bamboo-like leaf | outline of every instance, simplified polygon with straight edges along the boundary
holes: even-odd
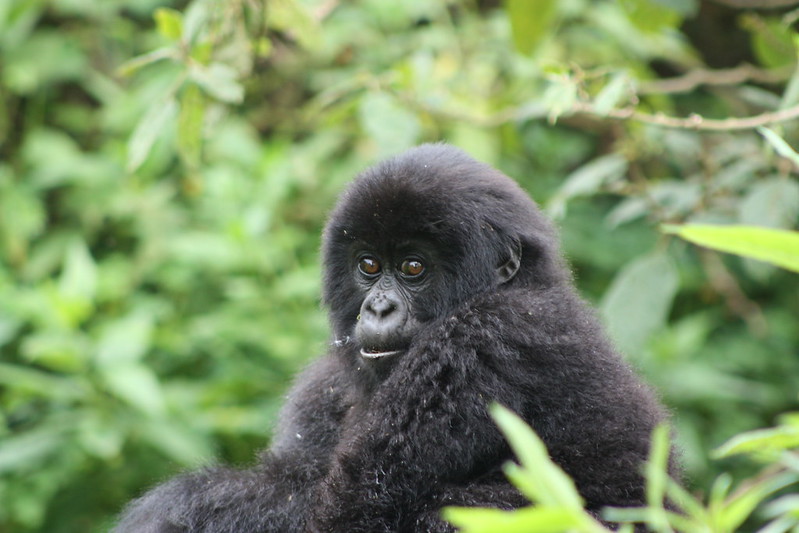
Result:
[[[497,404],[491,408],[492,415],[509,442],[521,464],[531,477],[535,479],[537,489],[535,498],[538,503],[576,509],[582,509],[582,499],[570,477],[558,466],[551,460],[545,445],[537,435],[515,414],[509,410]]]
[[[165,127],[177,114],[178,106],[174,98],[170,97],[151,106],[142,118],[133,133],[128,144],[128,155],[127,168],[128,172],[133,172],[138,169],[148,156],[155,141]]]
[[[684,239],[696,244],[709,248],[771,263],[799,273],[799,232],[757,227],[732,225],[728,226],[702,225],[665,225],[661,227],[665,233],[677,235]]]
[[[783,139],[774,131],[765,127],[759,127],[757,130],[772,146],[780,156],[787,158],[799,167],[799,154]]]
[[[513,511],[507,511],[491,509],[449,507],[444,509],[443,514],[444,518],[456,526],[464,533],[493,533],[499,531],[506,533],[525,533],[533,531],[540,533],[554,533],[572,530],[577,530],[582,521],[580,515],[572,509],[557,507],[530,507]]]

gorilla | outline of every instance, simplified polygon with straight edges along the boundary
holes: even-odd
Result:
[[[323,233],[323,302],[329,311],[333,340],[328,354],[311,365],[298,378],[282,409],[273,443],[251,470],[214,467],[174,478],[130,504],[115,531],[164,533],[331,532],[454,532],[440,516],[441,507],[456,505],[513,509],[530,504],[504,477],[501,467],[513,454],[489,415],[489,403],[497,401],[520,415],[545,442],[553,460],[572,476],[589,512],[597,514],[604,505],[625,507],[645,505],[642,463],[647,459],[651,430],[667,418],[664,409],[611,345],[596,318],[575,291],[551,225],[525,193],[501,172],[444,143],[419,146],[365,171],[343,193]]]

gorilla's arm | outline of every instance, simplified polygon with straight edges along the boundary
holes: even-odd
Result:
[[[479,319],[472,312],[448,318],[418,337],[370,398],[364,415],[346,423],[328,475],[320,486],[319,501],[314,510],[311,531],[327,532],[414,531],[452,531],[438,517],[439,495],[448,490],[459,492],[470,490],[468,482],[489,472],[507,455],[507,447],[486,409],[490,401],[497,400],[517,411],[523,406],[518,402],[519,394],[508,389],[501,374],[491,369],[491,363],[481,358],[502,355],[479,353],[474,339],[481,334],[481,328],[471,322]],[[418,522],[424,516],[435,520],[435,524],[425,523],[421,530]],[[467,503],[453,494],[448,499],[450,504]],[[489,505],[492,498],[486,498],[483,503]]]
[[[247,471],[218,467],[179,476],[157,487],[130,504],[116,529],[115,533],[221,533],[302,531],[314,487],[327,470],[329,458],[337,440],[340,421],[348,407],[347,391],[351,388],[345,382],[343,373],[336,358],[327,357],[316,362],[299,377],[282,411],[276,437],[270,450],[264,453],[258,466]]]
[[[641,502],[640,462],[647,456],[649,434],[661,415],[652,397],[605,341],[596,320],[568,287],[541,291],[505,292],[484,298],[423,333],[372,396],[367,414],[351,425],[345,424],[329,473],[320,486],[320,498],[313,514],[311,531],[452,531],[436,517],[442,505],[499,505],[506,507],[522,505],[525,501],[500,478],[499,467],[511,455],[486,408],[491,401],[498,401],[524,417],[544,439],[555,459],[574,477],[590,508],[606,505],[634,505]]]

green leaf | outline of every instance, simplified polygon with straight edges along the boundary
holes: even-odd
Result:
[[[576,197],[597,193],[605,185],[621,179],[626,173],[628,164],[625,158],[619,154],[609,154],[590,161],[567,176],[562,185],[547,205],[547,210],[553,217],[560,218],[565,215],[567,201]]]
[[[169,47],[161,48],[145,54],[136,57],[125,62],[117,69],[117,73],[121,76],[130,76],[145,66],[164,59],[173,59],[177,58],[174,47]]]
[[[570,112],[578,98],[578,84],[572,77],[560,77],[551,82],[543,94],[542,101],[544,107],[547,111],[547,118],[550,123],[554,124],[562,114]]]
[[[169,39],[177,40],[181,38],[183,32],[182,25],[182,14],[174,9],[166,8],[157,8],[154,13],[154,17],[158,32],[163,36]]]
[[[25,471],[32,466],[45,464],[47,457],[53,455],[65,441],[64,428],[59,424],[49,424],[45,423],[30,431],[11,436],[5,435],[0,443],[0,473],[20,471]]]
[[[572,509],[560,507],[542,507],[538,506],[524,508],[513,511],[506,511],[495,509],[484,509],[451,507],[443,509],[443,517],[465,533],[528,533],[532,531],[539,533],[555,533],[577,529],[584,522],[580,513]]]
[[[624,73],[617,73],[611,79],[602,89],[596,97],[593,103],[594,110],[600,115],[607,115],[622,99],[630,90],[630,86],[629,77]]]
[[[766,138],[779,155],[788,159],[794,163],[799,168],[799,154],[784,140],[774,131],[765,127],[760,127],[756,130]]]
[[[177,424],[171,420],[159,418],[148,419],[141,429],[143,437],[149,441],[151,445],[179,464],[195,468],[207,463],[213,456],[213,449],[206,435],[193,430],[181,424]]]
[[[236,104],[241,103],[244,97],[244,89],[237,79],[238,75],[237,71],[233,68],[225,64],[219,63],[211,63],[208,67],[193,63],[189,70],[189,75],[190,79],[197,83],[205,92],[214,98],[223,102],[231,104]]]
[[[186,10],[183,19],[183,40],[188,43],[193,43],[206,27],[210,15],[209,10],[209,1],[192,1]]]
[[[607,324],[611,337],[623,352],[632,355],[639,353],[644,347],[650,336],[665,324],[674,297],[679,287],[679,278],[677,270],[668,254],[664,252],[659,252],[640,257],[625,266],[616,276],[602,299],[600,310]]]
[[[647,491],[647,502],[650,507],[657,508],[662,507],[666,491],[668,476],[668,465],[671,449],[669,436],[670,432],[669,427],[665,424],[661,424],[655,428],[652,435],[650,455],[646,467]]]
[[[160,385],[152,370],[141,364],[133,362],[115,364],[113,367],[100,367],[101,375],[109,391],[122,400],[146,414],[152,416],[162,416],[166,411],[166,405]]]
[[[59,280],[59,291],[63,297],[85,301],[93,301],[96,292],[97,282],[97,267],[83,239],[76,239],[70,246],[67,251],[61,276]]]
[[[667,225],[662,226],[662,232],[676,235],[695,244],[717,250],[771,263],[795,272],[799,272],[799,233],[790,231],[766,228],[733,225],[727,226],[703,225],[696,224],[683,226]]]
[[[799,448],[799,426],[780,426],[775,428],[761,429],[739,434],[729,440],[713,452],[714,457],[723,458],[738,454],[771,454],[791,449]]]
[[[769,68],[776,68],[795,63],[797,58],[793,40],[795,33],[790,27],[777,18],[763,18],[750,15],[743,17],[742,26],[751,32],[752,49],[760,65]]]
[[[95,358],[98,365],[112,370],[118,366],[131,364],[140,360],[150,347],[153,325],[153,318],[144,312],[135,312],[127,316],[112,322],[105,328],[99,340]]]
[[[673,9],[668,3],[656,0],[620,0],[620,4],[626,13],[629,19],[635,26],[643,31],[651,33],[658,32],[666,28],[671,28],[676,29],[681,21],[681,17],[679,13]]]
[[[416,115],[400,104],[393,96],[383,92],[369,92],[361,99],[359,110],[359,120],[366,134],[375,141],[382,156],[398,152],[417,144],[421,135],[421,125]]]
[[[135,172],[147,158],[155,141],[165,128],[174,118],[177,114],[178,106],[174,98],[170,97],[152,105],[139,122],[128,143],[128,158],[126,168],[128,172]]]
[[[528,56],[532,55],[545,38],[556,29],[557,0],[551,0],[506,0],[506,8],[511,27],[513,44],[517,51]]]
[[[196,169],[200,166],[203,135],[203,126],[205,114],[205,99],[199,88],[193,84],[187,84],[180,97],[180,111],[178,119],[178,150],[186,165],[191,169]]]
[[[526,473],[534,480],[534,495],[535,502],[547,505],[558,506],[571,509],[582,509],[582,499],[570,477],[557,465],[553,463],[543,442],[525,422],[511,411],[495,403],[491,409],[492,415],[510,444]]]
[[[272,0],[269,5],[267,21],[270,27],[280,30],[290,35],[304,47],[308,49],[317,49],[323,42],[318,22],[303,4],[294,0]]]

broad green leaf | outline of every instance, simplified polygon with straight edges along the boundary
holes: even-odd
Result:
[[[597,192],[605,185],[621,179],[626,173],[628,164],[625,158],[619,154],[609,154],[595,159],[582,166],[567,176],[560,188],[547,205],[547,211],[553,216],[559,218],[565,215],[567,201],[578,196],[589,195]]]
[[[182,14],[174,9],[166,8],[157,8],[154,13],[154,17],[157,29],[160,34],[168,39],[177,40],[181,38],[183,30],[182,29]]]
[[[196,169],[200,166],[203,135],[203,127],[205,112],[205,98],[196,84],[187,84],[180,96],[180,111],[178,119],[178,150],[189,169]]]
[[[534,531],[538,533],[554,533],[572,530],[580,530],[579,526],[584,523],[581,512],[570,508],[549,506],[545,507],[538,506],[524,508],[513,511],[490,509],[449,507],[443,510],[443,517],[465,533],[528,533]]]
[[[527,55],[532,55],[543,40],[556,29],[557,0],[506,0],[506,9],[510,22],[514,47],[521,53]]]
[[[129,141],[128,148],[127,172],[135,172],[147,158],[154,143],[165,127],[172,122],[178,111],[178,105],[174,98],[169,97],[152,105],[140,120]]]
[[[547,112],[547,118],[550,123],[554,124],[562,114],[570,112],[578,97],[578,86],[576,81],[570,77],[562,77],[550,83],[543,95],[542,100],[543,105]]]
[[[417,144],[421,135],[421,125],[416,115],[403,106],[392,96],[383,92],[369,92],[361,100],[359,110],[359,119],[362,127],[367,136],[375,141],[382,156],[392,154]]]
[[[108,460],[118,456],[124,443],[124,427],[109,417],[105,417],[102,411],[94,412],[86,409],[82,414],[77,431],[78,442],[86,452],[99,458]]]
[[[622,99],[630,89],[629,79],[626,73],[617,73],[611,79],[602,89],[597,95],[593,103],[594,110],[600,115],[605,115],[613,109]]]
[[[43,25],[12,51],[5,52],[3,58],[3,69],[0,75],[4,88],[13,93],[28,94],[65,80],[80,80],[86,71],[89,61],[87,56],[82,52],[80,39],[76,33],[61,30],[55,26],[51,26],[52,30]]]
[[[182,21],[183,25],[183,38],[185,42],[193,44],[205,27],[208,21],[210,4],[208,0],[192,1],[186,10]]]
[[[640,257],[627,265],[618,273],[602,299],[600,309],[612,338],[623,352],[635,357],[643,349],[650,336],[664,325],[679,285],[679,279],[677,270],[668,254],[664,252],[659,252]]]
[[[223,102],[231,104],[238,104],[243,100],[244,94],[244,89],[237,79],[238,75],[235,69],[225,64],[219,63],[212,63],[206,67],[198,64],[192,64],[189,70],[189,75],[190,79],[197,83],[209,95]]]
[[[149,441],[151,445],[179,464],[195,468],[207,463],[213,456],[213,449],[206,435],[201,434],[185,426],[163,418],[154,418],[147,421],[141,429],[143,437]]]
[[[96,292],[97,282],[97,267],[84,241],[80,239],[74,241],[67,250],[63,268],[59,281],[59,291],[64,297],[88,301],[93,300]]]
[[[697,224],[680,226],[670,225],[665,225],[661,227],[665,233],[677,235],[695,244],[717,250],[771,263],[792,271],[799,272],[799,232],[757,227],[732,225],[728,226],[702,225]]]
[[[776,150],[778,154],[790,160],[799,168],[799,154],[784,140],[774,131],[765,127],[760,127],[756,130],[767,139],[766,140],[772,145],[772,147]]]
[[[761,18],[751,15],[744,16],[742,26],[751,32],[752,49],[760,65],[769,68],[775,68],[795,63],[797,58],[793,42],[794,31],[787,25],[777,18]]]
[[[146,414],[152,416],[160,416],[166,412],[165,400],[159,383],[152,370],[141,364],[134,362],[123,362],[112,366],[100,367],[103,380],[109,391],[122,400]]]
[[[316,49],[322,44],[321,33],[318,23],[302,3],[292,0],[272,0],[267,11],[269,26],[286,32],[296,39],[302,46],[308,49]]]
[[[51,372],[41,371],[28,366],[0,363],[0,383],[7,390],[17,390],[32,393],[38,396],[59,400],[68,401],[78,400],[90,394],[89,389],[83,381],[70,377],[62,377]]]
[[[124,366],[139,361],[149,348],[153,327],[152,317],[144,312],[135,312],[130,315],[111,322],[104,330],[99,340],[96,355],[96,361],[99,366],[112,370],[120,365]]]
[[[728,457],[732,455],[750,453],[760,454],[767,453],[773,453],[791,449],[799,448],[799,426],[780,426],[773,428],[756,430],[740,434],[732,438],[714,451],[714,456],[718,458]]]
[[[510,444],[521,464],[531,478],[535,480],[536,491],[535,498],[536,502],[541,504],[559,506],[572,509],[582,509],[582,499],[570,477],[557,465],[553,463],[544,444],[531,428],[525,424],[523,420],[509,410],[495,403],[491,409],[492,415]]]
[[[620,4],[626,13],[629,19],[635,26],[643,31],[652,33],[661,31],[665,28],[671,28],[676,29],[681,21],[681,17],[679,13],[673,9],[665,2],[654,0],[620,0]]]
[[[20,353],[28,360],[43,368],[66,373],[77,373],[85,370],[90,350],[88,343],[81,333],[62,328],[37,331],[22,337],[20,348]]]
[[[32,465],[43,465],[47,457],[55,453],[64,441],[64,428],[59,425],[50,425],[45,423],[40,425],[35,429],[10,436],[4,435],[0,443],[0,473],[19,471],[25,471]]]

